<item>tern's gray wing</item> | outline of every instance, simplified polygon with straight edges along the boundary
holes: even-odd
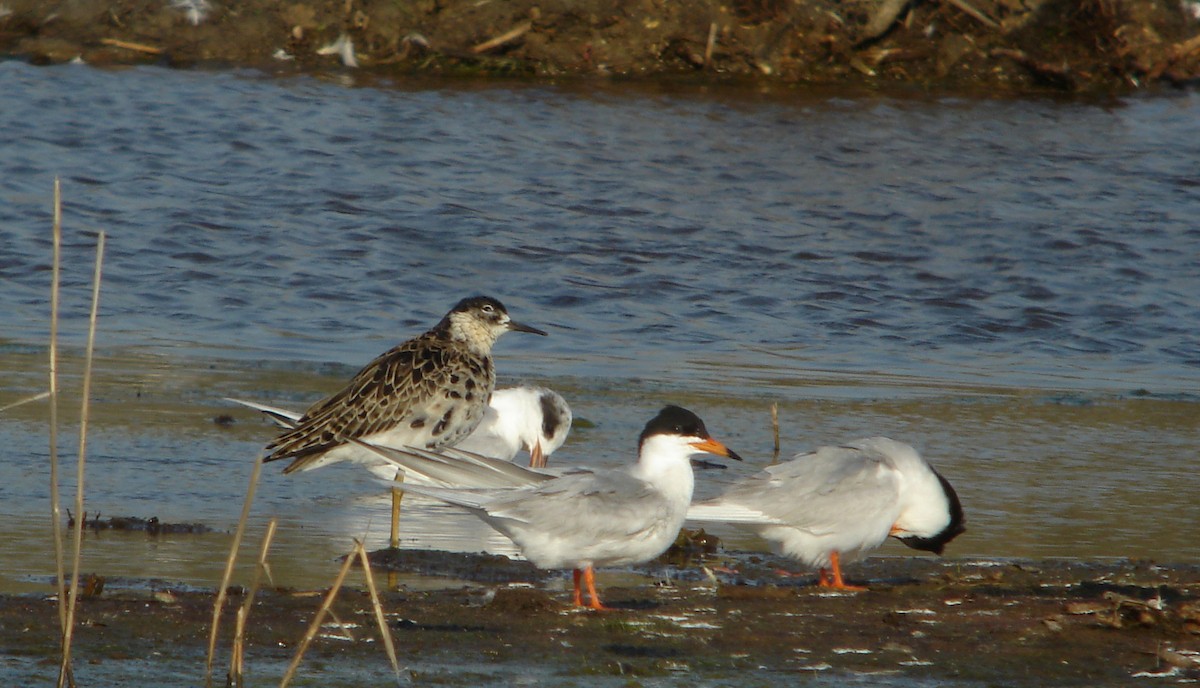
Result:
[[[435,484],[458,488],[514,488],[528,486],[555,479],[556,475],[537,469],[526,468],[510,462],[454,448],[432,451],[410,447],[398,449],[356,439],[350,441],[372,453],[388,465],[403,470],[406,476],[416,476]]]
[[[696,504],[689,509],[688,517],[694,520],[754,524],[787,524],[818,533],[836,531],[844,527],[845,522],[872,519],[879,513],[895,508],[898,490],[898,475],[887,455],[868,447],[829,446],[796,456],[793,460],[767,469],[734,485],[719,497]]]
[[[626,539],[654,528],[657,524],[669,519],[670,506],[659,492],[643,481],[621,470],[576,469],[559,478],[545,482],[535,488],[491,501],[485,507],[490,519],[500,530],[518,532],[527,526],[536,530],[539,536],[579,541],[597,542],[612,538]]]
[[[309,409],[296,428],[283,434],[268,446],[273,450],[266,460],[294,458],[287,472],[303,468],[305,464],[350,438],[363,438],[400,427],[411,428],[427,441],[404,443],[415,445],[423,444],[434,448],[459,441],[478,424],[494,383],[494,371],[489,357],[475,355],[430,333],[401,344],[378,357],[357,374],[343,390]],[[454,412],[466,417],[450,417]]]

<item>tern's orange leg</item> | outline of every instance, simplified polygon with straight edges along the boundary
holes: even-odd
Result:
[[[610,609],[602,604],[599,597],[595,586],[593,566],[589,565],[583,571],[583,575],[590,599],[589,607],[594,610],[601,611],[606,611]]]
[[[818,585],[821,587],[829,587],[837,590],[854,591],[866,591],[867,587],[847,585],[844,581],[840,566],[840,557],[838,551],[831,552],[830,562],[832,571],[832,580],[827,574],[826,570],[822,567],[819,571],[819,576]]]
[[[580,569],[574,569],[573,571],[574,589],[573,602],[575,606],[583,606],[581,584],[581,579],[582,573]]]

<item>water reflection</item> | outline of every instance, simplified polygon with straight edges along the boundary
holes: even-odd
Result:
[[[1194,399],[1035,390],[929,387],[887,376],[805,385],[783,375],[766,384],[761,370],[753,387],[730,385],[720,395],[663,381],[613,385],[610,380],[542,380],[569,397],[582,422],[553,461],[615,466],[633,459],[637,432],[659,405],[672,401],[695,409],[749,464],[699,473],[696,494],[705,497],[770,460],[773,446],[769,404],[778,401],[784,457],[815,445],[881,433],[913,443],[955,486],[966,508],[969,530],[947,550],[950,557],[1144,557],[1167,561],[1196,561],[1200,556],[1190,525],[1200,518],[1200,498],[1188,461],[1200,439]],[[87,570],[119,577],[166,579],[202,586],[217,580],[250,474],[250,462],[275,431],[254,413],[223,404],[216,395],[227,391],[284,402],[306,401],[306,390],[332,390],[344,381],[344,371],[241,369],[223,372],[201,366],[149,366],[138,357],[100,360],[89,454],[87,511],[105,516],[158,516],[162,521],[206,523],[220,532],[202,536],[149,536],[139,533],[88,535]],[[246,553],[270,517],[281,522],[274,551],[276,583],[306,587],[323,585],[357,537],[374,549],[387,545],[390,511],[386,488],[353,466],[341,465],[287,477],[268,464],[258,488]],[[9,458],[0,466],[0,495],[9,528],[0,548],[6,564],[0,588],[24,588],[51,575],[44,405],[30,404],[11,411],[0,431]],[[513,553],[512,544],[467,513],[409,497],[402,518],[402,547]],[[144,394],[124,382],[141,369],[157,369],[155,384],[172,394]],[[69,504],[73,481],[74,439],[63,429],[64,502]],[[762,544],[735,529],[717,529],[730,547],[761,550]],[[232,426],[213,422],[221,414],[234,417]],[[902,547],[887,547],[884,554],[909,555]],[[9,367],[25,355],[2,357]]]
[[[5,108],[0,124],[0,296],[0,404],[44,389],[51,180],[60,175],[65,185],[63,454],[71,459],[95,230],[109,232],[87,489],[89,511],[233,527],[252,460],[273,432],[218,399],[234,395],[298,408],[334,390],[375,354],[424,329],[464,294],[490,292],[552,336],[496,346],[501,383],[527,380],[552,385],[588,420],[554,459],[609,465],[633,459],[635,434],[662,403],[688,405],[753,464],[770,458],[769,404],[779,402],[785,452],[881,433],[913,444],[956,484],[971,527],[951,548],[952,556],[1142,556],[1170,560],[1200,559],[1191,531],[1200,501],[1188,462],[1199,443],[1200,231],[1194,227],[1197,94],[1097,102],[863,97],[558,87],[344,87],[323,81],[141,69],[114,72],[0,62]],[[325,471],[309,477],[265,472],[254,519],[281,518],[279,576],[309,580],[361,535],[379,543],[388,526],[371,499],[381,489],[361,475]],[[48,574],[45,404],[29,404],[0,418],[0,508],[14,529],[0,541],[1,587]],[[207,582],[227,535],[173,542],[96,537],[92,565],[116,571],[137,556],[164,577]],[[490,535],[441,525],[470,519],[414,508],[412,543],[470,548],[500,546]],[[713,491],[749,466],[701,476],[699,491]]]

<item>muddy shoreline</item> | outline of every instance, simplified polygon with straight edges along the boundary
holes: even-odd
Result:
[[[871,675],[889,684],[1109,685],[1144,682],[1149,674],[1200,680],[1200,565],[1161,565],[1149,562],[998,561],[887,557],[854,564],[848,571],[851,581],[871,586],[866,593],[829,593],[815,586],[811,575],[783,576],[776,570],[789,562],[756,553],[733,553],[714,560],[738,571],[710,575],[700,566],[658,566],[642,570],[643,577],[612,571],[599,576],[604,596],[615,611],[601,613],[572,610],[562,575],[532,575],[526,563],[472,555],[419,552],[396,557],[391,568],[442,578],[440,587],[418,590],[403,586],[383,593],[383,604],[402,667],[415,681],[454,685],[505,683],[521,675],[540,685],[598,684],[605,678],[624,681],[665,680],[770,685],[812,674],[826,677]],[[109,590],[81,600],[75,646],[79,677],[141,663],[203,672],[214,594],[157,588]],[[360,577],[333,605],[340,628],[327,628],[307,653],[299,675],[326,685],[350,685],[363,680],[386,681],[391,670],[373,625],[370,600]],[[320,604],[323,592],[275,588],[259,592],[247,626],[246,675],[266,681],[289,659]],[[57,607],[47,596],[0,596],[0,642],[7,662],[22,661],[52,667],[57,653]],[[226,607],[216,675],[223,678],[235,613],[245,591],[235,587]],[[376,578],[382,586],[388,574],[377,569]]]
[[[96,65],[244,66],[287,74],[344,69],[391,79],[418,75],[555,79],[691,79],[706,83],[728,81],[780,84],[884,87],[891,85],[992,92],[1124,92],[1156,84],[1195,84],[1200,77],[1200,3],[1192,0],[943,0],[934,3],[899,0],[748,0],[695,2],[578,0],[421,0],[401,3],[379,0],[8,0],[0,6],[0,54],[45,65],[79,60]]]

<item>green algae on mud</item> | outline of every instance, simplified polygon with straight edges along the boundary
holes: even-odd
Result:
[[[521,679],[539,685],[601,684],[664,678],[690,684],[731,682],[766,686],[818,675],[830,678],[868,675],[884,684],[1110,685],[1135,681],[1136,674],[1167,674],[1200,679],[1200,664],[1188,665],[1200,650],[1200,565],[1160,565],[1149,562],[1008,561],[875,558],[848,568],[851,579],[871,586],[865,593],[832,593],[813,586],[813,576],[782,576],[776,571],[789,562],[762,554],[734,553],[721,560],[738,573],[709,576],[702,568],[642,570],[649,578],[615,580],[611,572],[600,576],[610,613],[579,612],[569,606],[569,594],[526,583],[485,584],[449,577],[506,567],[502,560],[457,554],[422,553],[412,561],[432,576],[440,565],[447,576],[444,587],[428,590],[394,589],[384,595],[383,604],[402,664],[414,680],[445,685],[496,685]],[[111,671],[125,676],[132,664],[195,670],[178,683],[193,686],[201,673],[213,598],[211,592],[115,591],[81,600],[77,677],[87,684]],[[332,686],[384,681],[391,672],[372,622],[368,594],[361,590],[343,590],[333,608],[338,625],[327,627],[301,664],[300,680]],[[317,592],[276,589],[259,593],[248,623],[246,668],[252,682],[277,675],[321,602]],[[21,662],[27,679],[38,679],[37,665],[51,672],[57,652],[57,613],[53,601],[29,596],[0,597],[0,676]],[[511,573],[526,570],[523,562],[514,562]],[[231,621],[236,594],[225,610]]]

